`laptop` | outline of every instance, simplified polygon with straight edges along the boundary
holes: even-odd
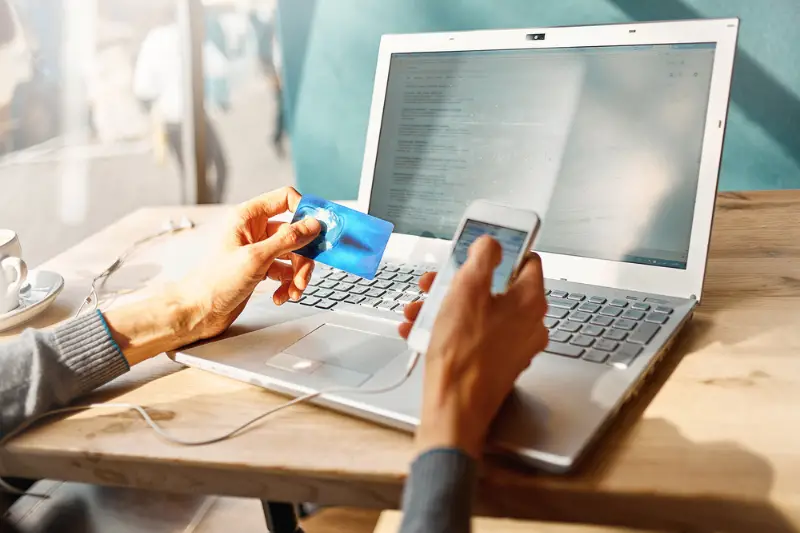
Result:
[[[549,307],[546,320],[551,342],[519,379],[492,431],[490,447],[512,454],[537,467],[556,473],[569,472],[650,372],[701,303],[739,23],[734,19],[383,36],[381,40],[357,208],[396,225],[376,280],[367,280],[318,264],[304,299],[277,310],[265,303],[242,321],[259,324],[246,333],[174,353],[177,361],[293,396],[329,388],[380,389],[403,377],[410,353],[396,332],[405,303],[424,298],[417,286],[420,275],[446,259],[454,232],[468,203],[479,198],[536,210],[544,221],[534,247],[542,257]],[[420,422],[421,364],[399,388],[381,394],[329,393],[314,400],[322,406],[411,432]]]

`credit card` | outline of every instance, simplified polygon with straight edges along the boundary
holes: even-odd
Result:
[[[300,255],[341,270],[370,280],[375,277],[394,227],[392,223],[323,199],[312,195],[304,195],[295,212],[292,223],[308,217],[316,218],[322,226],[322,232],[312,243],[295,252]]]

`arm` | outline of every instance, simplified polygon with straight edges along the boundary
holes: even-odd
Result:
[[[301,196],[293,189],[287,188],[263,195],[242,205],[236,210],[221,247],[208,262],[211,267],[202,267],[158,296],[111,310],[104,314],[94,312],[69,321],[50,331],[27,330],[15,341],[0,346],[0,439],[25,421],[61,406],[126,372],[130,367],[156,355],[222,333],[241,313],[258,283],[268,278],[282,282],[272,299],[279,306],[291,298],[299,299],[313,271],[313,262],[290,253],[314,240],[321,229],[317,221],[308,219],[292,224],[270,221],[271,217],[297,207]],[[291,264],[275,260],[291,257]]]
[[[410,475],[405,488],[402,507],[404,513],[400,533],[457,533],[470,531],[470,523],[472,512],[472,503],[477,477],[477,462],[458,448],[437,448],[424,453],[416,458],[411,467]]]
[[[161,296],[102,314],[94,312],[69,321],[50,331],[26,330],[16,341],[0,346],[0,424],[0,439],[25,421],[68,403],[128,371],[130,367],[152,356],[199,339],[197,327],[199,315],[189,305],[185,305],[177,298]]]
[[[477,480],[477,465],[482,455],[490,425],[518,377],[529,365],[533,356],[545,348],[549,337],[542,320],[546,311],[541,263],[535,255],[530,256],[516,279],[505,294],[492,296],[490,291],[494,269],[501,263],[502,251],[495,240],[483,237],[470,246],[468,258],[454,278],[435,321],[430,343],[426,353],[421,418],[415,439],[420,454],[412,465],[404,494],[401,533],[468,533],[471,529],[472,501]],[[400,335],[407,338],[423,304],[416,301],[405,308],[406,322],[400,326]],[[435,276],[427,274],[420,281],[421,290],[428,292]]]

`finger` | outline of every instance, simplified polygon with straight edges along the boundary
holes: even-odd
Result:
[[[314,261],[305,257],[296,254],[292,254],[291,260],[293,267],[293,284],[298,290],[302,291],[306,289],[311,278],[314,268]]]
[[[285,187],[258,196],[240,205],[239,210],[243,213],[250,217],[258,217],[260,216],[269,218],[290,211],[294,212],[302,197],[298,191],[292,187]]]
[[[266,277],[272,280],[281,282],[291,280],[295,274],[292,265],[278,261],[274,261],[268,270]]]
[[[412,328],[414,324],[407,322],[403,322],[398,327],[398,332],[400,336],[404,339],[408,339]]]
[[[497,241],[488,235],[483,235],[474,242],[468,249],[468,257],[455,276],[453,282],[453,287],[464,286],[471,294],[484,293],[489,293],[491,289],[492,279],[495,270],[502,260],[502,249]]]
[[[404,313],[405,318],[410,322],[414,322],[418,316],[423,304],[420,300],[409,304],[405,306]]]
[[[321,230],[321,224],[315,219],[309,217],[292,224],[285,224],[281,225],[277,232],[263,241],[252,245],[262,257],[261,261],[269,261],[288,253],[293,252],[312,242],[319,234]]]
[[[518,275],[511,285],[504,298],[516,305],[526,307],[534,306],[541,307],[541,313],[546,312],[546,301],[544,297],[544,283],[541,259],[536,253],[529,253],[526,257],[525,261]]]
[[[436,272],[427,272],[421,276],[419,282],[419,286],[422,291],[426,293],[429,293],[433,283],[436,277]]]
[[[273,301],[276,305],[280,306],[286,303],[289,299],[289,288],[291,284],[291,281],[284,281],[281,285],[275,292],[273,295]]]

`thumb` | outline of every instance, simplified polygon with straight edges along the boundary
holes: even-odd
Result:
[[[495,239],[487,235],[483,235],[472,244],[468,251],[468,258],[459,270],[453,284],[463,285],[474,293],[490,293],[494,271],[502,260],[502,248]]]
[[[263,255],[265,260],[274,260],[281,256],[295,251],[309,244],[320,234],[322,227],[318,220],[308,217],[291,224],[284,224],[272,235],[266,239],[253,245]]]

